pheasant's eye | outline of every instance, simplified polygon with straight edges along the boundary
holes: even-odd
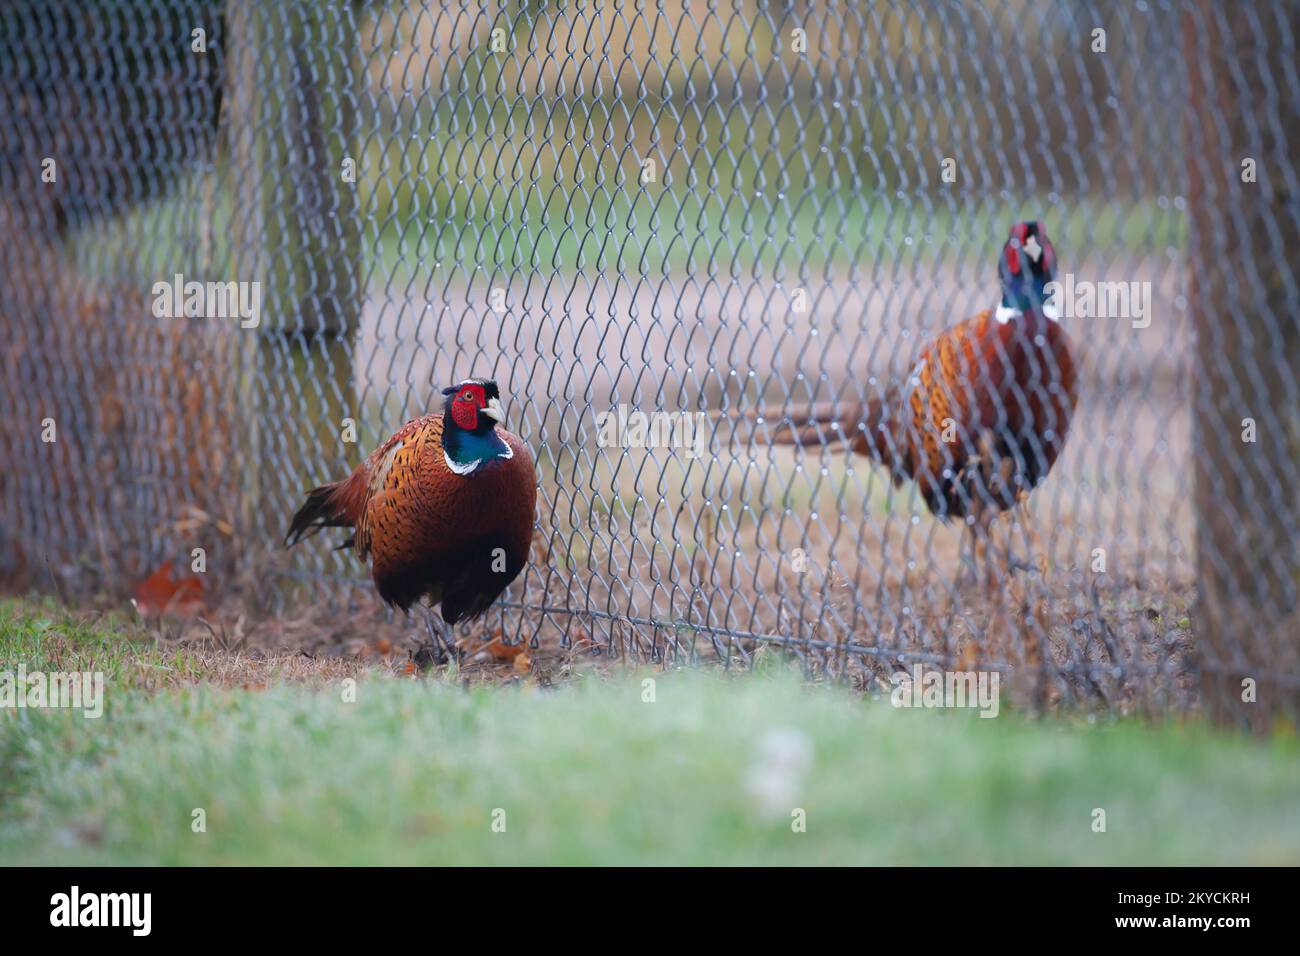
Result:
[[[472,392],[466,390],[462,395],[462,400],[468,402],[472,400]]]

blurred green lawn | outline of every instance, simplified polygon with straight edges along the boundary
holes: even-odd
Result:
[[[972,714],[907,711],[844,690],[802,686],[793,676],[634,672],[611,678],[588,675],[547,690],[525,685],[464,688],[447,675],[405,679],[363,675],[351,704],[337,682],[271,683],[264,691],[213,686],[179,653],[125,640],[123,626],[72,624],[54,611],[0,604],[0,668],[102,668],[108,683],[106,715],[95,721],[64,711],[0,710],[0,861],[12,864],[734,864],[1296,864],[1300,856],[1300,748],[1293,737],[1262,741],[1221,734],[1198,723],[1153,728],[1137,722],[1037,721],[1007,712],[990,721]],[[1106,810],[1106,833],[1092,832],[1094,807]],[[194,809],[206,811],[206,832],[192,832]],[[806,833],[791,827],[795,808],[806,813]],[[654,679],[654,702],[644,701],[646,679]]]
[[[459,183],[402,152],[401,143],[373,148],[360,188],[362,273],[371,287],[421,292],[431,280],[436,289],[458,271],[623,275],[799,275],[800,267],[891,282],[898,276],[927,273],[935,262],[954,262],[973,251],[989,262],[1014,220],[1042,217],[1064,262],[1079,263],[1088,251],[1113,256],[1161,257],[1186,243],[1186,213],[1157,198],[1062,197],[1033,191],[1017,195],[960,195],[941,205],[922,195],[809,187],[798,191],[694,188],[678,181],[643,190],[634,183],[608,189],[576,190],[570,179]],[[144,290],[177,271],[206,278],[226,274],[233,266],[232,235],[238,214],[229,196],[209,189],[230,174],[224,165],[212,181],[191,173],[171,195],[138,205],[130,213],[86,229],[72,238],[70,254],[84,275],[141,284]],[[488,149],[488,143],[459,143],[459,149]]]

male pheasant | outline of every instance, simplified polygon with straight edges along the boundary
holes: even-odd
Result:
[[[853,452],[871,457],[889,468],[895,485],[914,479],[930,511],[942,519],[958,518],[985,533],[992,518],[1016,504],[1047,476],[1063,447],[1078,397],[1075,367],[1068,339],[1057,320],[1047,286],[1055,280],[1056,254],[1044,228],[1034,221],[1013,225],[999,262],[1002,304],[946,329],[923,348],[907,380],[864,404],[839,411],[822,405],[784,419],[773,441],[778,444],[817,445],[829,439],[844,441]]]
[[[294,517],[285,540],[289,547],[323,527],[349,527],[355,531],[340,547],[352,547],[358,558],[371,560],[373,580],[382,599],[406,611],[422,597],[440,606],[443,619],[450,625],[482,615],[520,572],[528,559],[535,519],[536,483],[533,458],[519,437],[496,427],[504,420],[497,383],[483,379],[469,379],[445,391],[444,412],[411,420],[364,460],[348,478],[313,489]]]

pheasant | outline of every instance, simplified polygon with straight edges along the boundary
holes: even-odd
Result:
[[[800,414],[785,416],[773,440],[774,444],[822,445],[827,428],[852,451],[870,457],[889,468],[895,486],[914,479],[929,510],[943,520],[959,518],[986,540],[990,520],[1020,502],[1046,477],[1061,452],[1078,398],[1075,367],[1068,338],[1060,326],[1046,287],[1055,280],[1056,255],[1044,228],[1037,221],[1014,224],[999,261],[1002,304],[946,329],[924,347],[907,379],[867,402],[838,412],[834,406],[816,406]]]
[[[528,558],[535,520],[536,482],[532,457],[520,438],[496,427],[504,420],[497,383],[484,379],[470,379],[444,391],[444,412],[411,420],[365,459],[347,478],[312,489],[293,519],[285,540],[287,548],[325,527],[350,527],[354,532],[339,548],[351,547],[358,558],[371,560],[373,580],[381,598],[405,611],[423,597],[433,606],[440,602],[442,619],[449,625],[481,616],[521,571]]]

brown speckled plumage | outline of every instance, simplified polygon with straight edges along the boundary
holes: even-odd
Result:
[[[514,457],[486,459],[468,475],[457,474],[448,467],[443,448],[444,415],[428,415],[409,422],[368,457],[346,480],[314,489],[294,519],[287,541],[292,544],[323,526],[354,527],[354,536],[346,542],[360,558],[371,560],[373,579],[383,599],[406,610],[422,596],[441,606],[442,617],[450,624],[481,615],[521,571],[528,558],[535,518],[536,482],[532,457],[519,437],[503,430],[495,432],[509,445]]]
[[[991,309],[946,329],[923,348],[908,378],[869,403],[840,409],[822,405],[789,416],[766,411],[765,418],[784,419],[794,427],[778,428],[776,443],[814,445],[841,437],[854,452],[872,457],[890,469],[895,485],[914,479],[931,512],[943,518],[973,516],[979,520],[1008,509],[1046,477],[1063,447],[1078,398],[1076,372],[1068,338],[1058,323],[1045,315],[1042,308],[1030,307],[999,321]],[[1008,247],[1018,251],[1028,236],[1041,236],[1043,268],[1035,270],[1040,283],[1050,277],[1055,257],[1046,236],[1034,223],[1015,226]],[[1004,287],[1015,288],[1013,279],[1023,273],[1021,258],[1007,254],[1018,270],[1010,277],[1003,275]]]
[[[915,479],[932,513],[961,517],[984,505],[999,511],[1012,507],[1019,491],[1030,491],[1050,471],[1062,448],[1077,399],[1075,370],[1068,342],[1058,323],[1032,312],[999,324],[990,309],[945,331],[923,351],[908,381],[902,387],[906,411],[892,422],[896,484],[907,478]],[[852,448],[889,463],[878,440],[869,445],[864,434],[857,435]]]

